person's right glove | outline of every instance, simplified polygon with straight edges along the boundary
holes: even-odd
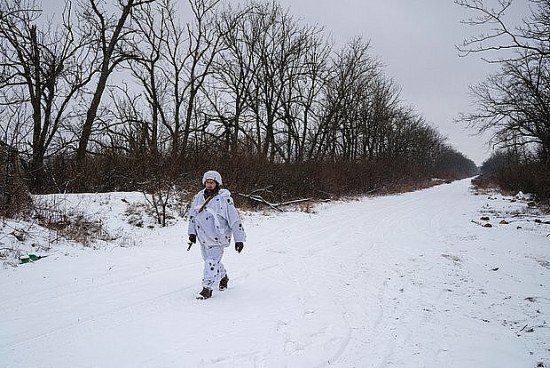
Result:
[[[189,234],[189,242],[194,243],[196,243],[196,235],[194,234]]]

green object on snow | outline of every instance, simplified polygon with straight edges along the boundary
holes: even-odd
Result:
[[[25,263],[29,263],[31,261],[29,256],[21,256],[20,259],[20,263],[24,264]]]
[[[25,255],[20,257],[20,261],[22,264],[36,261],[45,257],[46,256],[40,256],[33,254],[28,254],[30,255]]]

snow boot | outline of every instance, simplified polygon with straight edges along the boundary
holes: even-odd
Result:
[[[202,291],[198,294],[196,298],[199,300],[202,300],[210,298],[212,295],[212,289],[211,289],[204,287],[203,287]]]
[[[228,285],[229,278],[228,278],[227,274],[220,280],[219,285],[219,290],[222,291],[226,289],[227,289]]]

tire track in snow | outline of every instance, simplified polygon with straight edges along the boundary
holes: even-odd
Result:
[[[10,349],[20,345],[31,345],[37,341],[58,334],[63,334],[69,331],[75,331],[93,323],[115,320],[119,322],[126,321],[136,318],[138,314],[142,315],[158,311],[163,302],[191,288],[196,288],[196,284],[173,288],[146,298],[138,294],[130,293],[131,301],[125,300],[124,302],[113,305],[92,305],[92,309],[82,313],[83,306],[75,305],[58,299],[52,300],[43,299],[43,303],[37,303],[47,317],[47,312],[51,310],[59,314],[58,306],[51,304],[59,304],[67,308],[66,313],[75,313],[71,323],[54,323],[45,328],[37,326],[36,330],[26,331],[23,336],[17,337],[0,348]],[[122,295],[124,300],[124,286],[132,285],[134,291],[152,282],[161,284],[161,280],[151,281],[151,277],[144,277],[136,283],[128,279],[118,282],[111,282],[93,288],[101,291],[104,296],[100,300],[104,301],[107,295]],[[73,293],[67,292],[62,296],[66,297],[73,297],[85,291],[79,290]],[[38,306],[35,304],[28,306],[34,310]],[[178,271],[178,268],[170,270],[170,272]],[[46,326],[46,318],[43,322]]]
[[[376,285],[372,292],[380,308],[378,317],[357,335],[364,339],[353,339],[354,345],[349,347],[349,352],[339,363],[349,366],[360,362],[367,366],[383,367],[391,363],[397,348],[410,341],[416,329],[430,319],[428,310],[433,309],[434,301],[429,293],[423,295],[422,291],[424,287],[419,277],[418,267],[423,268],[422,272],[428,272],[435,266],[422,259],[423,246],[414,245],[409,251],[407,245],[409,239],[406,234],[421,233],[428,239],[434,227],[441,228],[440,217],[447,210],[438,206],[428,208],[430,214],[426,217],[426,205],[434,203],[434,192],[437,188],[421,193],[408,194],[383,199],[392,203],[391,207],[377,208],[370,217],[377,223],[373,236],[377,241],[371,253],[372,258],[386,261],[382,268],[374,262],[366,263],[365,268],[375,270],[382,270],[383,276],[371,274],[368,280]],[[362,325],[357,313],[348,313],[355,318],[354,324]],[[407,252],[410,265],[403,264],[403,251]],[[361,357],[359,352],[368,352],[374,351],[366,357]],[[400,254],[393,254],[393,249],[398,249]],[[363,303],[368,304],[368,299],[363,298]],[[445,294],[438,290],[439,295]],[[405,323],[408,328],[402,328]],[[449,204],[443,201],[443,205]]]
[[[323,352],[326,358],[319,358],[314,366],[324,366],[338,363],[340,357],[349,347],[350,341],[354,340],[352,350],[360,346],[357,351],[361,351],[373,341],[374,337],[360,341],[366,330],[378,327],[382,321],[384,316],[381,299],[377,294],[377,288],[364,288],[363,284],[369,281],[369,258],[376,257],[375,249],[385,242],[384,235],[388,228],[411,207],[411,203],[419,201],[413,197],[404,197],[378,208],[376,203],[389,198],[368,199],[355,203],[352,209],[346,205],[342,210],[330,208],[319,215],[311,216],[310,221],[298,222],[285,229],[285,242],[289,243],[285,248],[271,251],[275,258],[267,269],[273,274],[267,277],[281,283],[281,279],[290,278],[285,284],[298,289],[294,308],[308,310],[307,303],[316,299],[312,292],[324,294],[321,299],[332,299],[336,307],[334,312],[340,333],[336,349],[332,347],[330,356]],[[247,272],[247,278],[266,278],[262,268]],[[299,325],[302,317],[297,315],[294,321],[287,319],[278,322],[284,325]],[[360,244],[348,239],[350,231],[353,235],[352,239],[363,235],[366,243]],[[328,335],[324,337],[333,347],[335,339]],[[370,211],[370,223],[364,223],[365,213]],[[309,239],[323,239],[323,244],[313,244]],[[343,279],[343,277],[348,280],[344,285],[330,281]],[[290,334],[285,339],[291,340],[296,337]],[[273,234],[261,234],[269,239]],[[304,340],[313,340],[312,336],[306,336]],[[334,223],[334,218],[345,218]],[[387,223],[382,228],[378,227],[380,223]],[[319,289],[318,284],[325,285]]]
[[[196,266],[199,262],[194,262],[196,264],[175,266],[160,270],[143,272],[128,277],[109,279],[104,275],[101,276],[99,281],[94,278],[89,278],[85,280],[75,280],[41,290],[28,293],[23,293],[15,295],[0,302],[0,314],[4,315],[6,312],[15,308],[20,308],[29,304],[41,304],[51,302],[51,297],[53,293],[59,300],[64,298],[73,299],[83,294],[95,293],[96,290],[120,287],[125,290],[125,286],[131,285],[142,279],[146,282],[149,278],[159,274],[164,274],[174,272],[179,272],[185,269]],[[80,282],[85,282],[85,285],[81,285]]]
[[[71,274],[71,282],[64,282],[32,292],[13,295],[0,303],[0,312],[6,320],[3,328],[17,332],[4,338],[0,331],[0,351],[4,348],[10,349],[22,345],[31,345],[37,341],[57,335],[67,335],[71,330],[75,332],[92,324],[113,319],[121,322],[136,313],[155,311],[160,305],[170,303],[173,296],[197,287],[195,280],[182,283],[181,274],[192,268],[202,268],[200,261],[195,258],[187,259],[185,263],[174,266],[167,264],[165,250],[161,253],[154,249],[150,255],[162,257],[163,263],[155,263],[155,257],[150,260],[151,267],[143,268],[143,264],[135,265],[132,257],[106,264],[102,263],[86,268],[87,262],[83,262],[83,273],[75,272],[74,281]],[[34,325],[32,329],[18,329],[14,327],[27,319],[33,319],[37,311],[40,311],[40,323]],[[101,267],[109,268],[109,272],[105,273],[100,272]],[[185,255],[183,247],[173,247]],[[134,248],[126,250],[126,254],[139,250]],[[58,321],[56,316],[63,314],[63,318]],[[44,278],[50,276],[46,269]],[[128,277],[126,269],[131,271]]]

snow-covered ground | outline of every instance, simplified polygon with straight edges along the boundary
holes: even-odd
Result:
[[[56,201],[64,206],[78,205],[89,216],[103,219],[107,240],[89,248],[51,240],[56,236],[20,222],[3,222],[0,248],[34,249],[34,253],[47,258],[13,267],[5,260],[0,272],[0,367],[140,368],[145,367],[460,367],[531,368],[550,365],[550,225],[546,217],[527,207],[525,201],[515,201],[499,195],[473,194],[468,179],[412,193],[319,205],[310,213],[297,211],[280,214],[243,213],[248,239],[241,255],[228,247],[224,260],[230,276],[229,289],[205,301],[194,300],[200,286],[202,263],[197,245],[187,252],[185,219],[165,228],[144,225],[140,228],[128,224],[127,207],[144,200],[140,193],[60,196]]]

